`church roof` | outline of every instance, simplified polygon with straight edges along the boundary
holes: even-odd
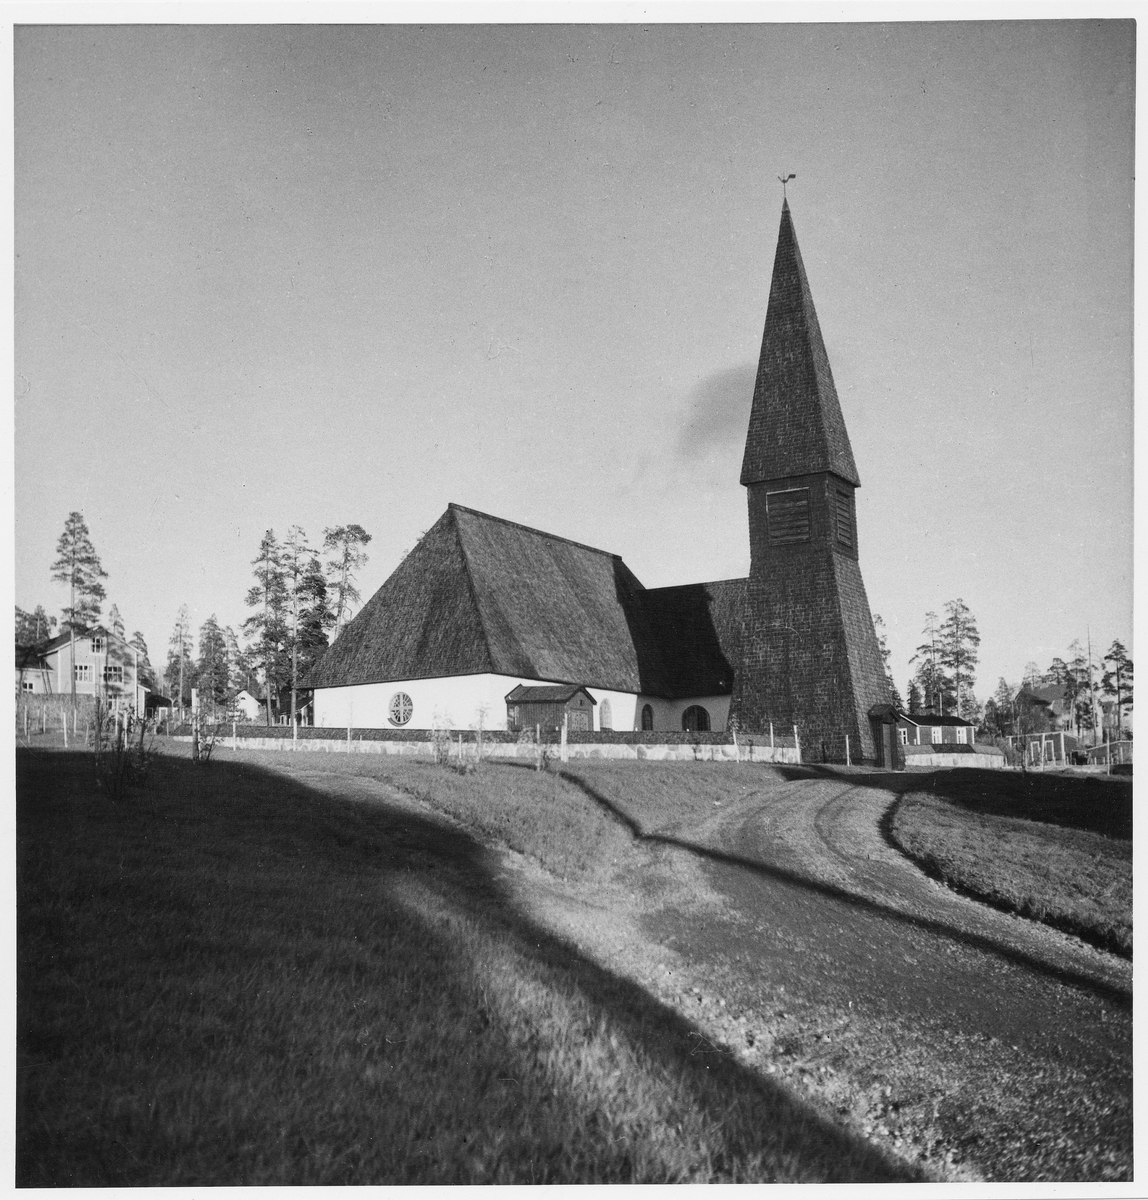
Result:
[[[314,666],[305,686],[322,687],[469,674],[490,673],[670,697],[728,693],[733,675],[725,651],[732,634],[714,630],[711,612],[734,629],[739,581],[646,591],[619,556],[452,503]]]
[[[783,202],[772,280],[740,483],[744,484],[829,471],[855,485],[860,483],[787,202]]]

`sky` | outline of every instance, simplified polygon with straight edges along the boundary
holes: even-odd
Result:
[[[68,599],[49,571],[68,512],[81,510],[107,573],[108,598],[161,664],[180,606],[239,629],[261,535],[299,524],[317,546],[325,527],[357,522],[374,536],[359,584],[365,601],[452,501],[620,554],[647,587],[743,576],[749,567],[746,496],[738,482],[782,200],[778,174],[795,173],[788,199],[862,483],[857,500],[861,567],[872,609],[885,619],[894,677],[903,694],[927,613],[958,597],[973,611],[982,639],[975,691],[981,700],[1090,635],[1094,653],[1119,638],[1132,648],[1132,304],[1134,25],[1128,20],[960,23],[441,25],[28,25],[15,28],[15,603],[57,614]]]

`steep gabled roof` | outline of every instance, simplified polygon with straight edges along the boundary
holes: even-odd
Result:
[[[787,202],[784,201],[741,478],[742,485],[828,471],[856,485],[860,483]]]
[[[490,673],[668,697],[726,693],[732,685],[732,640],[740,626],[741,580],[647,591],[617,555],[452,504],[315,665],[303,686],[328,687],[396,680]]]

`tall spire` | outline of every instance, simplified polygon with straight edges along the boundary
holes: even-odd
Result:
[[[766,319],[740,482],[745,484],[829,471],[857,487],[859,479],[786,199],[783,204]]]

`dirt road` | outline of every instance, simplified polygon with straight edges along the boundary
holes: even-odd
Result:
[[[651,944],[668,948],[660,989],[670,989],[710,1036],[766,1070],[779,1071],[847,1122],[900,1151],[970,1178],[1072,1180],[1127,1179],[1131,1173],[1131,964],[1040,924],[1007,915],[955,894],[925,877],[884,839],[880,823],[897,796],[876,776],[818,773],[744,797],[700,821],[646,829],[630,815],[637,839],[650,853],[640,872],[649,911],[642,925]],[[683,855],[702,872],[715,901],[697,907],[665,886],[664,875]]]

